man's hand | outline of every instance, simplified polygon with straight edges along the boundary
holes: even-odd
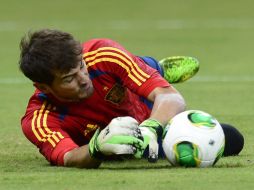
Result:
[[[158,152],[159,148],[157,140],[157,137],[162,135],[163,128],[162,127],[162,126],[157,120],[153,119],[148,119],[144,121],[139,125],[140,130],[144,139],[143,149],[145,150],[148,146],[149,148],[148,162],[156,162],[158,159]]]
[[[97,130],[90,141],[89,146],[89,150],[91,157],[101,159],[105,156],[116,155],[133,155],[138,158],[140,158],[143,152],[142,147],[144,147],[143,142],[143,138],[140,130],[138,127],[138,122],[134,118],[130,117],[119,117],[112,120],[106,128],[101,131]]]

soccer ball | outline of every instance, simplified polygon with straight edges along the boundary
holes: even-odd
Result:
[[[224,133],[220,124],[214,117],[209,114],[202,111],[196,110],[188,110],[177,115],[172,119],[166,127],[163,134],[163,139],[162,146],[166,157],[170,163],[174,166],[197,167],[207,167],[212,166],[219,160],[223,153],[225,144],[225,138]]]

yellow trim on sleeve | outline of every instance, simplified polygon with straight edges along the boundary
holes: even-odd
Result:
[[[46,140],[45,139],[40,137],[35,128],[35,121],[37,116],[38,110],[36,110],[35,112],[34,110],[32,121],[32,130],[37,139],[41,142],[45,142]]]
[[[50,111],[46,110],[43,118],[43,126],[45,130],[46,130],[48,135],[47,134],[48,140],[52,140],[51,139],[52,136],[54,140],[58,143],[60,141],[58,137],[56,137],[55,132],[56,134],[55,130],[53,133],[47,126],[47,122],[45,121],[47,121],[47,117],[49,112]]]
[[[35,111],[33,116],[32,123],[32,130],[36,137],[40,142],[44,142],[48,141],[54,148],[59,141],[60,141],[59,138],[62,139],[64,138],[62,134],[59,132],[53,131],[53,132],[48,128],[47,123],[47,117],[49,113],[49,110],[45,110],[45,111],[44,115],[43,112],[46,106],[46,101],[45,101],[42,106],[40,110],[38,115],[38,110]],[[41,127],[41,117],[43,122]],[[46,133],[42,130],[45,129]],[[50,104],[49,107],[47,108],[50,108]],[[36,127],[35,125],[36,123]],[[37,131],[36,129],[37,127]],[[39,134],[40,132],[40,136]],[[57,136],[58,134],[58,138]]]
[[[58,140],[60,139],[58,138],[62,139],[64,138],[60,132],[52,131],[48,128],[47,124],[46,120],[47,122],[47,117],[49,113],[49,110],[46,110],[44,115],[43,122],[43,126],[47,132],[49,135],[50,133],[50,137],[52,136],[57,143],[61,140]],[[51,105],[50,106],[49,104],[48,109],[50,109]],[[59,138],[57,136],[56,135],[60,136],[59,137]]]
[[[56,132],[61,139],[65,138],[64,137],[60,132]]]
[[[144,82],[147,80],[138,73],[137,72],[134,68],[134,64],[128,60],[123,56],[119,54],[111,52],[101,52],[96,54],[92,57],[90,57],[85,59],[87,62],[92,61],[91,64],[97,57],[102,56],[113,56],[121,59],[122,61],[123,59],[123,63],[121,60],[122,65],[124,65],[126,63],[131,67],[130,72],[132,72],[134,76],[135,76],[139,79]],[[87,67],[91,66],[90,65],[90,63],[88,63]],[[112,59],[113,61],[113,58]]]
[[[142,74],[144,77],[149,78],[150,76],[141,69],[139,67],[128,54],[121,50],[117,48],[109,47],[104,47],[100,48],[97,48],[99,49],[89,52],[85,53],[83,56],[84,58],[88,56],[96,54],[100,51],[102,51],[107,50],[112,51],[112,50],[120,53],[127,57],[130,61],[131,59],[131,62],[138,72]]]
[[[92,62],[91,62],[87,65],[91,66],[94,65],[99,62],[105,61],[115,63],[119,65],[123,68],[125,69],[128,74],[129,77],[139,86],[141,86],[142,83],[136,78],[134,77],[136,76],[133,76],[128,66],[127,66],[123,63],[116,59],[108,58],[104,58],[106,57],[98,59],[97,59]]]

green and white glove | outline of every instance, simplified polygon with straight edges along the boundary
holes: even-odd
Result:
[[[101,131],[98,128],[89,143],[89,152],[91,156],[98,159],[102,159],[106,156],[117,155],[128,155],[126,156],[134,155],[134,157],[139,158],[141,157],[143,150],[142,151],[143,143],[143,138],[140,130],[138,126],[138,122],[134,118],[126,116],[128,117],[121,117],[115,118],[110,122],[108,126]]]
[[[158,156],[159,146],[157,140],[159,138],[157,137],[162,135],[163,130],[162,126],[157,120],[153,119],[148,119],[144,121],[139,125],[140,130],[144,139],[144,145],[143,149],[145,150],[148,146],[149,149],[148,160],[150,162],[155,162],[158,160]]]

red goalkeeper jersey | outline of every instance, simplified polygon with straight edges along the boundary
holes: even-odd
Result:
[[[38,90],[33,94],[29,101],[26,112],[21,121],[23,131],[25,135],[32,143],[38,147],[42,155],[53,165],[63,165],[63,157],[65,153],[77,147],[87,144],[97,128],[104,128],[114,118],[120,116],[132,116],[140,122],[149,117],[151,111],[144,101],[151,91],[157,87],[166,87],[170,85],[160,75],[157,70],[150,67],[140,58],[131,54],[114,41],[107,39],[93,39],[83,44],[83,58],[87,66],[88,71],[94,87],[94,92],[92,96],[79,102],[65,103],[59,102],[49,94],[45,94]]]

